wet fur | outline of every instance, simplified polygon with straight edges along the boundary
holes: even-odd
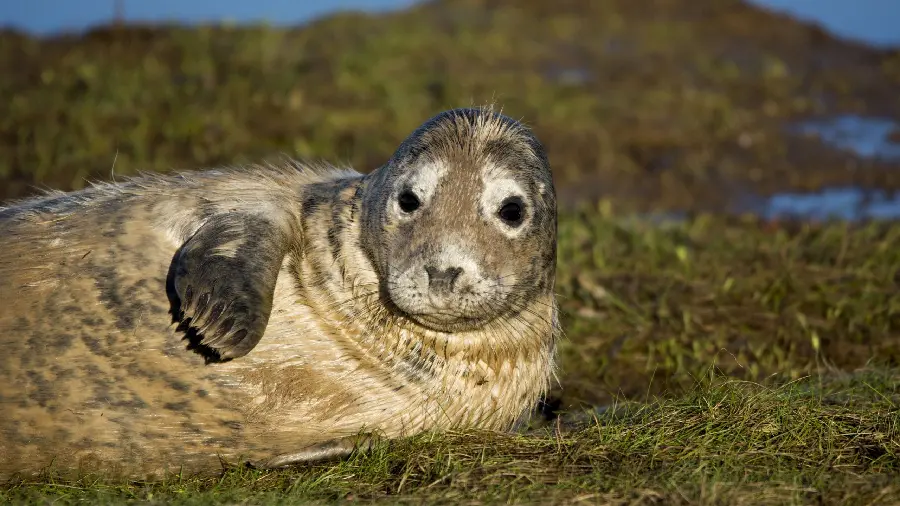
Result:
[[[160,176],[148,174],[119,184],[100,184],[69,194],[54,193],[0,209],[0,301],[0,477],[33,474],[51,465],[64,472],[100,470],[134,477],[157,476],[166,471],[204,472],[220,468],[220,460],[290,463],[313,444],[325,445],[309,454],[344,454],[351,448],[339,442],[362,432],[397,437],[427,430],[464,426],[507,431],[523,418],[547,386],[552,375],[557,319],[553,290],[556,245],[556,204],[544,151],[523,126],[490,111],[466,110],[439,115],[412,135],[385,166],[365,177],[353,171],[291,163]],[[399,233],[408,240],[410,251],[434,243],[454,227],[478,256],[490,262],[513,262],[524,275],[494,319],[472,329],[444,332],[428,329],[397,311],[385,293],[385,269],[398,258]],[[461,167],[491,162],[515,169],[539,203],[531,239],[518,242],[487,237],[484,227],[468,227],[447,207],[435,207],[430,218],[409,229],[385,228],[384,204],[391,196],[392,182],[424,157]],[[465,205],[478,184],[473,178],[454,201],[445,205]],[[514,256],[500,253],[518,245]]]

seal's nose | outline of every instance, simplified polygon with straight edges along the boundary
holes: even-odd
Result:
[[[425,269],[429,279],[429,288],[436,291],[452,291],[456,280],[463,271],[463,269],[459,267],[451,267],[441,270],[432,266],[426,266]]]

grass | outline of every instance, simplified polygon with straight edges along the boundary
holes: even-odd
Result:
[[[900,502],[900,370],[895,368],[900,357],[900,294],[900,228],[895,224],[770,226],[748,218],[732,220],[707,216],[665,225],[623,219],[603,205],[561,218],[558,285],[567,335],[561,347],[561,382],[526,432],[508,435],[477,433],[432,434],[385,444],[369,455],[358,455],[344,462],[272,472],[231,469],[215,480],[176,477],[157,483],[122,483],[91,476],[76,482],[45,479],[0,487],[0,502],[25,503],[137,502],[190,504],[372,501],[394,503],[691,503],[724,504],[796,503],[855,504]]]
[[[558,287],[566,336],[560,347],[560,380],[526,431],[509,435],[474,433],[432,434],[390,443],[342,462],[274,472],[229,469],[215,480],[176,476],[160,483],[121,483],[98,476],[63,482],[50,477],[0,486],[0,503],[293,503],[298,502],[720,504],[804,503],[856,504],[900,502],[898,390],[900,373],[900,224],[774,223],[698,212],[723,210],[748,193],[848,184],[900,189],[900,172],[888,163],[860,159],[784,133],[787,122],[807,116],[855,113],[899,118],[900,54],[836,41],[817,29],[729,0],[612,0],[581,2],[442,0],[380,17],[346,13],[292,29],[265,27],[106,27],[78,36],[39,39],[0,30],[0,95],[11,98],[0,102],[0,199],[27,196],[35,185],[70,190],[114,174],[258,161],[281,152],[372,169],[384,161],[407,132],[441,109],[496,101],[506,112],[531,124],[548,147],[565,213],[560,220]],[[627,218],[632,210],[694,210],[686,221],[662,224]]]
[[[900,496],[900,411],[900,382],[895,371],[865,371],[850,375],[838,375],[823,381],[808,379],[773,388],[717,377],[704,381],[684,397],[636,405],[626,404],[602,413],[585,414],[575,428],[553,427],[518,435],[470,434],[426,435],[379,446],[371,454],[354,456],[344,462],[273,472],[230,470],[217,479],[202,480],[176,477],[166,482],[122,484],[89,477],[79,482],[15,484],[0,493],[1,501],[12,503],[54,502],[59,504],[128,502],[169,504],[338,502],[439,503],[475,504],[508,502],[549,503],[679,504],[684,503],[731,504],[797,503],[860,504],[896,501]]]
[[[563,405],[598,405],[622,395],[629,398],[683,390],[712,365],[731,376],[760,381],[776,373],[785,381],[832,368],[852,371],[874,359],[890,366],[900,361],[900,226],[880,223],[852,225],[838,223],[773,226],[753,218],[733,219],[702,215],[682,223],[661,226],[645,221],[619,219],[604,204],[563,218],[560,223],[558,287],[568,337],[561,349],[564,362]]]

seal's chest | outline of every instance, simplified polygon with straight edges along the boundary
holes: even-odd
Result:
[[[248,395],[247,413],[271,426],[277,426],[279,431],[299,431],[315,438],[344,436],[364,430],[377,430],[393,437],[425,430],[452,428],[508,429],[528,410],[546,385],[551,363],[545,353],[520,350],[498,352],[476,332],[458,337],[415,329],[384,317],[383,310],[337,290],[325,291],[321,284],[298,289],[289,276],[279,276],[273,308],[265,335],[251,353],[226,365]]]

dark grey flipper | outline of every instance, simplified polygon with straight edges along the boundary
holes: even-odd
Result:
[[[173,259],[169,277],[169,294],[174,320],[180,323],[179,329],[184,331],[193,348],[201,354],[208,355],[210,350],[217,356],[206,356],[208,360],[225,360],[243,356],[252,350],[264,335],[272,307],[275,285],[286,251],[287,240],[281,230],[271,221],[262,216],[233,213],[213,216],[180,248]]]

